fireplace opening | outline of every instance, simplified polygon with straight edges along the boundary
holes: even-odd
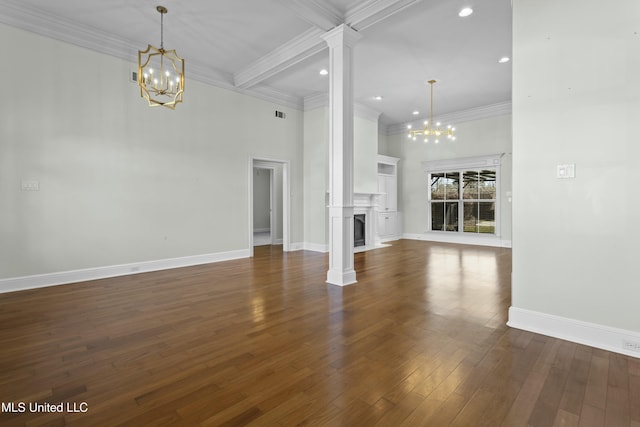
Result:
[[[365,222],[366,214],[355,214],[354,217],[354,247],[364,246],[366,245],[365,236]]]

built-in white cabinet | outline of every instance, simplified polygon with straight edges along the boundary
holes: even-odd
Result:
[[[398,221],[397,202],[397,171],[399,158],[380,155],[378,157],[378,191],[380,194],[378,198],[378,211],[377,232],[380,241],[391,240],[399,238],[400,233]]]
[[[396,237],[398,233],[397,228],[397,212],[389,212],[385,213],[378,213],[378,233],[381,239],[392,239]]]
[[[392,212],[397,211],[397,177],[394,175],[390,175],[378,174],[378,192],[383,193],[380,197],[379,202],[379,211]]]

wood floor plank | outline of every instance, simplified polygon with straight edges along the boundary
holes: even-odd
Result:
[[[354,258],[359,283],[346,287],[326,285],[327,254],[302,251],[283,253],[280,246],[257,247],[252,258],[4,294],[0,294],[0,400],[6,402],[87,403],[87,413],[0,413],[1,426],[238,426],[242,425],[295,426],[472,426],[567,425],[595,426],[640,425],[640,360],[506,327],[510,303],[511,250],[507,249],[401,240],[387,248],[359,253]]]
[[[579,421],[579,427],[603,427],[605,424],[605,412],[603,409],[599,408],[589,405],[583,405]]]
[[[627,358],[621,355],[613,354],[609,358],[610,362],[609,367],[607,394],[607,398],[605,410],[605,425],[630,425],[630,413],[629,386],[628,365]]]

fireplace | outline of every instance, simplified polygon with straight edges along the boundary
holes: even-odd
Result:
[[[366,214],[354,214],[354,247],[365,246],[366,244]]]

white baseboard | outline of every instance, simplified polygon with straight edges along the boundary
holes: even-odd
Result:
[[[328,245],[319,244],[306,242],[300,242],[296,243],[292,243],[290,246],[290,251],[302,250],[306,250],[316,252],[327,253],[329,250]]]
[[[589,346],[634,357],[640,359],[640,333],[562,317],[514,307],[510,307],[509,314],[508,326]]]
[[[402,236],[403,239],[430,241],[448,243],[453,243],[484,246],[497,247],[511,248],[511,240],[505,240],[495,236],[479,235],[463,233],[432,232],[434,233],[423,233],[421,234],[405,233]]]
[[[290,243],[289,246],[289,250],[290,252],[302,250],[304,249],[304,243],[300,242],[296,242],[294,243]]]
[[[325,253],[329,252],[329,245],[304,242],[300,243],[294,243],[290,245],[290,251],[305,250],[316,252]],[[381,242],[374,244],[376,245],[354,247],[354,253],[364,252],[369,250],[387,247],[392,246],[389,244],[383,244],[381,240]],[[389,239],[385,241],[390,241],[393,239]]]
[[[207,254],[160,260],[149,261],[119,265],[101,267],[52,273],[11,278],[0,279],[0,293],[11,292],[65,284],[142,273],[217,262],[249,257],[249,249],[233,251]]]

